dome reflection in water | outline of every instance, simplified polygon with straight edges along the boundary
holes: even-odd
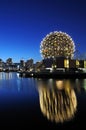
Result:
[[[56,121],[54,122],[58,123],[70,120],[73,118],[75,113],[77,109],[77,101],[76,96],[74,90],[70,84],[71,83],[67,80],[57,80],[49,79],[49,80],[44,82],[42,81],[38,82],[38,88],[39,96],[40,108],[44,116],[45,115],[47,118],[48,119],[52,121]]]

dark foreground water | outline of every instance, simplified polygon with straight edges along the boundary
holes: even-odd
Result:
[[[43,129],[41,128],[58,129],[73,129],[77,128],[84,129],[86,128],[86,79],[59,79],[59,77],[56,78],[58,79],[45,79],[23,78],[19,77],[18,73],[8,73],[0,72],[0,125],[2,129],[3,130],[4,128],[6,129],[10,128],[11,130],[15,129],[16,130],[21,130],[22,128],[25,130],[30,128],[38,128]]]

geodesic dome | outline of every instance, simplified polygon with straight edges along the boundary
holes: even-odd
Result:
[[[53,57],[51,58],[58,57],[64,57],[73,58],[75,50],[75,45],[71,37],[66,33],[59,31],[60,32],[55,31],[53,32],[52,32],[46,35],[45,39],[44,37],[43,40],[41,42],[40,48],[40,52],[43,58],[49,58]]]

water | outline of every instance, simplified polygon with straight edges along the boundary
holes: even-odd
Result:
[[[85,128],[86,108],[86,79],[58,79],[43,79],[29,78],[25,78],[19,77],[19,74],[14,72],[12,73],[8,73],[0,72],[0,126],[13,129],[13,128],[18,129],[22,129],[22,127],[27,128],[33,127],[37,128],[62,129],[69,128],[67,129],[80,128]]]

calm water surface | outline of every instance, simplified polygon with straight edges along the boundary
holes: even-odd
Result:
[[[85,123],[86,113],[86,79],[59,79],[59,77],[56,78],[58,79],[43,79],[25,78],[19,77],[19,74],[14,72],[15,73],[8,73],[0,72],[0,125],[4,127],[8,126],[10,128],[20,129],[23,127],[28,128],[32,127],[41,128],[57,129],[72,128],[70,129],[77,128],[84,128],[86,127]]]

